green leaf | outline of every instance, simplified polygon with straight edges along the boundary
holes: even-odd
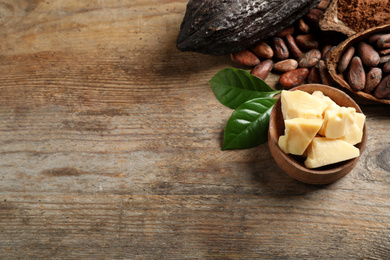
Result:
[[[255,98],[257,99],[250,100],[238,107],[232,114],[226,125],[224,136],[224,142],[222,150],[235,149],[243,149],[252,148],[266,142],[268,138],[268,131],[270,114],[275,103],[277,99],[273,99]]]
[[[226,68],[217,73],[210,81],[211,86],[214,93],[218,101],[224,105],[230,108],[234,109],[238,107],[245,102],[257,98],[271,98],[280,92],[280,91],[272,89],[268,84],[261,79],[251,74],[245,70],[239,69],[230,68]]]

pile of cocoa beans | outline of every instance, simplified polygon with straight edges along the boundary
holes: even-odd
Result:
[[[339,73],[344,75],[344,77],[352,89],[356,91],[363,91],[372,95],[379,99],[390,99],[390,32],[386,33],[374,34],[367,39],[347,48],[342,55],[337,67]]]
[[[320,83],[328,85],[332,85],[333,81],[329,74],[324,60],[328,51],[347,37],[335,32],[324,32],[319,29],[319,22],[329,4],[330,0],[323,0],[318,6],[310,11],[292,26],[284,29],[271,38],[258,43],[250,49],[231,54],[231,59],[235,62],[241,65],[252,67],[251,74],[265,80],[271,71],[280,75],[279,83],[283,89],[290,89],[304,83]]]

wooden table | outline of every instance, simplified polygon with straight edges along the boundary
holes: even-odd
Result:
[[[194,53],[183,53],[176,50],[175,43],[187,0],[1,0],[0,5],[0,69],[0,259],[271,259],[390,259],[390,106],[362,105],[368,124],[368,145],[358,164],[350,174],[332,185],[316,186],[301,183],[289,177],[275,163],[266,144],[252,149],[235,151],[221,151],[223,129],[232,111],[217,101],[207,81],[222,68],[235,66],[228,56],[217,57]],[[271,86],[277,79],[271,77],[267,81]]]

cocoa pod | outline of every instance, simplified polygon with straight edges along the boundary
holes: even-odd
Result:
[[[321,59],[321,52],[317,49],[312,49],[305,53],[299,60],[299,67],[304,68],[310,68],[316,65]]]
[[[382,99],[390,99],[390,75],[389,75],[382,79],[382,80],[375,90],[374,92],[374,96],[377,98]]]
[[[319,42],[316,36],[312,34],[304,34],[302,35],[298,35],[296,38],[296,42],[299,47],[306,49],[318,49],[319,46]]]
[[[274,46],[274,54],[277,59],[282,60],[287,59],[289,56],[289,51],[283,39],[279,37],[273,37],[272,39]]]
[[[261,42],[251,49],[251,50],[254,54],[260,58],[266,59],[270,59],[274,56],[274,52],[271,46],[264,42]]]
[[[380,36],[377,41],[377,46],[382,49],[389,48],[390,48],[390,32],[389,34],[385,34]]]
[[[357,52],[361,59],[364,65],[368,66],[369,67],[374,67],[378,65],[380,61],[380,57],[378,52],[369,44],[364,42],[360,42],[357,47]]]
[[[267,78],[273,67],[274,63],[271,59],[268,59],[263,61],[252,70],[251,74],[260,78],[264,80]]]
[[[298,68],[298,63],[296,60],[292,59],[286,59],[281,61],[280,61],[274,64],[274,70],[280,72],[286,72],[294,70]]]
[[[308,34],[310,32],[310,28],[308,24],[304,21],[305,20],[301,18],[301,19],[298,20],[298,27],[299,31],[305,34]]]
[[[321,10],[326,10],[329,5],[331,1],[332,0],[323,0],[318,4],[317,8]]]
[[[342,73],[347,69],[350,62],[355,53],[355,47],[352,46],[348,48],[342,56],[339,62],[338,66],[338,70],[341,74]]]
[[[319,22],[322,17],[324,13],[325,12],[317,8],[312,8],[306,15],[305,13],[305,18],[308,22],[309,23],[314,26],[318,27],[319,26]]]
[[[320,60],[317,65],[320,74],[321,80],[323,84],[331,86],[333,83],[334,82],[328,70],[324,60]]]
[[[317,83],[318,84],[322,83],[321,76],[319,72],[319,70],[317,66],[315,66],[310,69],[307,79],[308,83],[315,84]]]
[[[349,70],[347,75],[347,79],[350,86],[353,90],[358,91],[363,90],[366,84],[366,76],[361,58],[358,56],[354,56],[351,61]]]
[[[309,73],[309,70],[306,68],[298,68],[300,69],[293,70],[285,73],[280,76],[279,81],[280,85],[285,89],[287,90],[300,85],[304,82],[307,77]]]
[[[286,43],[293,57],[298,58],[302,56],[302,52],[297,45],[295,40],[293,36],[291,34],[287,34],[289,35],[286,35]]]
[[[381,82],[382,76],[382,71],[380,68],[374,67],[376,68],[373,68],[367,73],[366,78],[366,82],[365,86],[363,90],[364,92],[369,93],[373,91],[379,84]]]
[[[258,65],[260,62],[259,58],[253,53],[247,50],[242,50],[244,51],[241,51],[234,53],[231,54],[231,59],[235,62],[241,65],[248,66],[252,67]]]
[[[384,64],[382,69],[384,73],[390,73],[390,60],[388,61]]]
[[[294,34],[295,28],[294,26],[291,26],[287,27],[275,34],[275,38],[276,37],[282,38],[289,34],[292,34],[290,35]]]

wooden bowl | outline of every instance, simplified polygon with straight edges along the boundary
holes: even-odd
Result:
[[[359,157],[346,161],[314,169],[309,169],[304,166],[304,158],[290,154],[286,154],[278,147],[278,140],[280,136],[284,134],[285,127],[283,117],[281,110],[281,100],[279,98],[273,108],[270,118],[268,137],[268,142],[271,153],[276,162],[282,170],[292,177],[302,182],[312,184],[328,184],[334,182],[349,173],[354,167],[358,161]],[[341,106],[354,107],[357,112],[362,112],[360,108],[353,99],[343,92],[332,87],[320,84],[305,84],[292,89],[289,91],[300,90],[310,93],[310,94],[317,90],[322,91],[324,95],[328,96],[336,103]],[[362,142],[356,145],[362,155],[367,141],[367,130],[366,125],[364,125]]]
[[[348,38],[342,42],[336,47],[328,52],[326,60],[327,67],[330,74],[333,79],[337,84],[351,92],[355,94],[364,100],[368,100],[372,102],[386,104],[390,104],[390,99],[379,99],[373,96],[372,94],[361,91],[354,91],[347,82],[344,78],[344,75],[338,72],[337,67],[340,60],[345,51],[351,46],[354,46],[358,43],[369,38],[371,35],[379,33],[390,32],[390,24],[381,26],[375,27],[362,32],[356,34]]]

